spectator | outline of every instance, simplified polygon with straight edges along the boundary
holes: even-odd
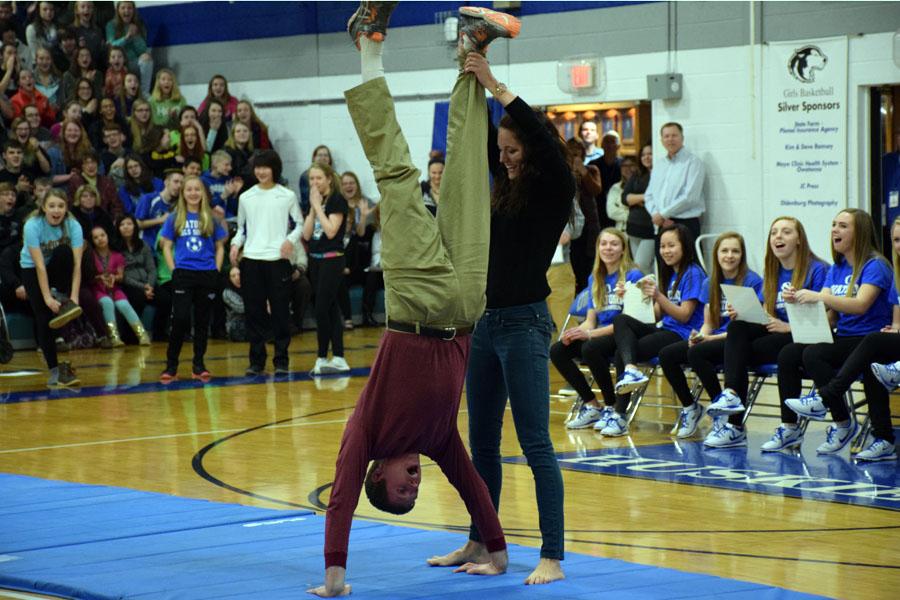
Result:
[[[76,84],[76,88],[75,95],[72,99],[78,103],[82,108],[82,123],[85,129],[90,129],[93,124],[98,118],[99,102],[98,98],[90,81],[84,78],[80,78]]]
[[[0,2],[0,30],[5,31],[10,31],[12,35],[13,40],[4,40],[4,45],[8,45],[12,42],[19,41],[24,45],[26,41],[25,31],[15,15],[14,6],[14,2]]]
[[[569,245],[569,258],[575,279],[575,290],[576,294],[585,288],[595,260],[597,238],[600,232],[599,218],[597,212],[596,196],[601,192],[600,174],[598,169],[592,165],[585,166],[584,146],[575,139],[565,142],[570,154],[570,164],[576,180],[576,197],[579,209],[584,217],[584,224],[581,235],[572,240]]]
[[[105,73],[103,93],[105,97],[112,98],[124,94],[124,81],[128,71],[125,65],[125,55],[122,49],[116,46],[110,46],[108,57],[108,66]]]
[[[356,285],[362,285],[365,280],[365,270],[369,265],[371,257],[370,243],[371,235],[367,229],[372,203],[362,195],[358,178],[352,171],[347,171],[341,177],[341,194],[347,203],[348,207],[347,222],[345,231],[344,242],[345,268],[339,298],[345,329],[353,329],[352,311],[349,294],[349,287]]]
[[[618,156],[620,141],[618,133],[612,130],[604,133],[601,139],[601,145],[603,153],[601,157],[588,163],[597,167],[600,173],[602,189],[597,197],[598,216],[601,229],[614,226],[614,221],[606,214],[606,198],[608,190],[622,178],[620,168],[621,160]]]
[[[158,126],[173,129],[178,126],[180,111],[187,104],[179,89],[175,74],[171,69],[163,68],[157,72],[155,83],[149,100],[152,111],[152,122]]]
[[[158,234],[162,225],[174,210],[182,189],[183,175],[180,171],[172,169],[166,173],[163,190],[158,193],[150,193],[142,196],[136,208],[134,213],[138,223],[143,241],[150,246],[155,246]]]
[[[62,123],[68,120],[79,124],[83,124],[82,117],[82,106],[75,100],[67,102],[62,112],[61,122],[55,123],[50,127],[50,133],[51,141],[56,142],[60,139],[62,130]]]
[[[15,247],[17,252],[22,240],[22,224],[20,220],[16,215],[16,190],[12,183],[4,181],[0,183],[0,252],[11,246]]]
[[[168,145],[168,136],[164,130],[152,122],[150,102],[141,99],[133,101],[132,112],[129,122],[132,142],[132,148],[138,155],[149,156],[152,151],[164,145]]]
[[[99,155],[92,149],[83,156],[79,172],[68,181],[70,196],[82,185],[87,184],[99,191],[99,205],[113,218],[117,218],[125,211],[117,193],[116,187],[112,179],[99,173]]]
[[[621,179],[612,186],[607,192],[606,209],[608,217],[614,221],[615,227],[621,231],[625,231],[629,212],[628,206],[623,203],[623,189],[637,169],[637,162],[633,157],[627,156],[621,160]]]
[[[86,128],[88,132],[93,147],[99,152],[105,147],[105,143],[103,139],[105,128],[110,125],[116,125],[122,133],[128,128],[126,122],[118,115],[115,103],[112,98],[102,98],[99,103],[99,107],[97,119]]]
[[[81,226],[83,231],[92,231],[94,227],[101,226],[110,236],[114,231],[113,220],[107,211],[99,205],[99,195],[96,188],[89,184],[81,184],[71,196],[73,199],[71,212]]]
[[[157,283],[154,293],[154,302],[156,310],[154,314],[152,337],[154,341],[168,341],[169,323],[172,306],[173,293],[172,278],[172,272],[165,259],[158,237],[154,249],[154,255],[157,267]]]
[[[39,176],[49,174],[51,167],[49,159],[45,151],[41,146],[37,138],[33,133],[32,127],[25,116],[13,120],[11,127],[11,139],[19,142],[23,150],[22,170],[33,178]],[[26,107],[25,112],[30,108]]]
[[[305,217],[309,212],[309,192],[310,188],[309,185],[308,170],[301,175],[299,182],[300,202],[301,211]],[[314,150],[312,154],[312,165],[318,163],[327,165],[333,169],[334,165],[331,152],[327,145],[319,145]]]
[[[74,33],[71,29],[59,27],[58,32],[57,43],[51,49],[51,54],[54,64],[59,72],[66,73],[77,60],[77,41]],[[59,99],[64,102],[64,96]]]
[[[125,136],[121,127],[118,123],[113,122],[103,126],[103,144],[104,148],[101,152],[100,156],[101,166],[101,172],[111,177],[118,190],[125,182],[124,168],[125,166],[125,158],[127,150],[124,145]],[[124,204],[123,202],[123,211],[128,212]]]
[[[0,185],[0,302],[6,310],[30,314],[31,310],[24,285],[21,278],[21,269],[18,259],[22,244],[23,228],[22,221],[16,213],[16,190],[12,185],[3,181]]]
[[[125,260],[124,278],[122,280],[122,288],[130,303],[138,314],[142,315],[145,307],[154,301],[154,290],[157,278],[156,266],[152,250],[143,241],[140,237],[136,219],[131,215],[123,215],[116,220],[116,228],[118,232],[119,248]]]
[[[437,210],[440,200],[440,185],[445,165],[443,157],[435,157],[430,159],[427,167],[428,179],[421,184],[424,203],[427,209],[436,217]]]
[[[39,91],[35,86],[35,81],[32,71],[24,69],[19,72],[18,81],[18,90],[10,99],[16,117],[22,116],[25,105],[33,105],[37,107],[41,118],[41,123],[46,126],[53,123],[56,116],[56,111],[51,104],[46,96]]]
[[[223,110],[223,118],[226,120],[231,120],[236,110],[238,102],[237,98],[231,95],[228,88],[228,83],[226,79],[223,75],[217,74],[210,79],[208,86],[208,92],[206,97],[198,107],[201,114],[207,112],[211,101],[215,101],[219,103]]]
[[[86,48],[79,48],[75,55],[75,60],[70,66],[69,70],[64,73],[60,92],[60,101],[66,103],[77,98],[78,82],[83,79],[87,80],[92,89],[94,98],[102,95],[104,80],[104,73],[96,67],[90,51]]]
[[[374,317],[376,294],[379,289],[384,289],[384,283],[383,270],[381,262],[381,247],[382,241],[381,237],[380,208],[377,204],[372,211],[374,230],[371,243],[371,256],[369,265],[366,269],[362,305],[363,318],[362,325],[367,328],[380,325]]]
[[[201,162],[197,159],[192,157],[186,157],[181,170],[185,177],[190,176],[200,177],[203,171]],[[223,219],[225,215],[221,215]]]
[[[55,113],[60,106],[61,100],[59,92],[61,85],[62,79],[61,75],[53,63],[50,51],[46,48],[41,47],[36,51],[35,70],[33,74],[35,81],[35,86],[38,91],[46,97],[49,104]]]
[[[134,101],[146,98],[141,90],[141,83],[137,74],[129,72],[125,76],[122,89],[121,94],[114,98],[116,105],[118,114],[124,117],[132,114]]]
[[[57,45],[58,38],[58,31],[56,21],[56,10],[53,2],[38,2],[38,8],[35,12],[34,20],[26,28],[26,41],[31,54],[27,64],[37,63],[37,51],[45,48],[48,52]]]
[[[252,135],[249,127],[242,123],[233,123],[229,137],[225,144],[225,149],[232,158],[232,173],[243,178],[246,186],[252,174],[249,169],[249,162],[255,148],[253,144]]]
[[[234,178],[230,176],[232,169],[232,159],[230,154],[222,149],[212,153],[210,169],[202,174],[201,178],[210,190],[212,204],[214,211],[221,210],[226,218],[236,217],[237,211],[238,195],[243,184],[242,180],[239,176]]]
[[[143,84],[142,92],[149,96],[154,62],[147,44],[147,33],[146,28],[137,11],[133,1],[121,1],[116,3],[116,16],[106,24],[106,39],[110,46],[121,48],[130,70],[140,73],[140,79]]]
[[[705,210],[703,191],[705,172],[704,164],[699,158],[684,147],[683,127],[678,123],[671,122],[662,126],[661,131],[662,143],[666,150],[667,154],[653,172],[645,196],[645,208],[650,213],[653,224],[660,228],[675,223],[684,224],[696,239],[701,233],[700,217]]]
[[[598,132],[597,123],[592,120],[585,120],[580,127],[580,131],[581,143],[585,151],[584,165],[586,165],[602,157],[605,152],[595,145],[598,139]]]
[[[312,287],[307,274],[308,270],[308,257],[303,243],[298,243],[294,245],[294,250],[291,260],[292,271],[291,280],[291,336],[301,332],[303,328],[303,321],[312,293]]]
[[[245,307],[241,289],[241,274],[238,266],[232,266],[229,272],[229,280],[223,292],[223,298],[226,308],[226,327],[228,339],[234,342],[248,342],[247,333]]]
[[[17,208],[23,206],[28,201],[33,189],[34,174],[23,168],[23,159],[24,155],[22,146],[17,140],[13,139],[3,143],[3,155],[4,167],[0,171],[0,182],[10,184],[17,191]]]
[[[49,192],[52,188],[52,180],[48,177],[40,177],[34,180],[33,190],[33,194],[29,195],[22,194],[19,198],[24,198],[25,203],[17,206],[16,211],[16,216],[19,220],[24,222],[37,208],[44,200]]]
[[[12,97],[15,93],[17,89],[19,75],[19,71],[21,67],[17,51],[15,46],[3,46],[2,51],[2,72],[0,72],[0,96]],[[4,109],[4,117],[8,118],[12,118],[13,114],[11,105]]]
[[[41,125],[40,113],[36,106],[32,105],[26,105],[23,111],[23,115],[30,126],[30,136],[36,138],[39,144],[43,145],[50,142],[51,138],[50,130]],[[49,161],[48,163],[48,173],[49,171]]]
[[[201,125],[206,134],[206,147],[209,153],[213,153],[224,148],[228,137],[228,129],[225,119],[223,106],[217,99],[211,99],[206,102],[205,109],[201,103],[201,111],[199,119]]]
[[[85,48],[89,50],[94,64],[99,64],[105,54],[105,42],[103,34],[95,19],[95,7],[93,2],[80,0],[75,2],[72,27],[76,37],[79,48]]]
[[[645,198],[644,193],[648,186],[653,165],[652,146],[648,144],[641,148],[640,160],[637,166],[637,171],[628,182],[623,190],[622,196],[624,202],[629,208],[629,212],[626,227],[632,254],[636,263],[642,271],[649,273],[653,272],[654,252],[654,227],[650,215],[644,207]]]
[[[264,122],[257,116],[253,107],[249,101],[243,100],[237,103],[232,126],[237,123],[242,123],[250,127],[253,138],[253,147],[260,150],[270,149],[273,147],[268,136],[268,129]]]
[[[194,120],[186,124],[182,124],[179,130],[179,140],[175,157],[176,164],[185,165],[188,159],[192,159],[198,162],[201,166],[201,171],[205,170],[209,168],[209,156],[206,151],[204,145],[204,141],[201,128],[198,122]]]
[[[119,196],[123,206],[124,214],[134,214],[142,196],[155,194],[162,191],[164,185],[162,180],[155,178],[139,156],[132,154],[127,154],[124,163],[124,183],[119,189]],[[155,239],[152,244],[147,244],[152,248],[156,248]]]
[[[66,185],[80,166],[85,155],[92,150],[87,134],[81,124],[70,120],[66,120],[62,122],[60,143],[51,147],[47,150],[51,163],[51,171],[54,185]]]

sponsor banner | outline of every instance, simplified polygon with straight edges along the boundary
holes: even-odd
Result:
[[[773,495],[900,510],[900,472],[895,461],[864,464],[856,464],[841,456],[816,456],[809,459],[793,454],[748,452],[747,448],[704,450],[701,442],[673,443],[632,448],[617,448],[557,454],[560,467],[567,470],[654,480],[671,483],[694,485]],[[523,456],[502,459],[509,463],[527,463]]]
[[[814,252],[823,257],[830,256],[830,225],[835,215],[847,205],[847,90],[848,42],[846,36],[824,40],[769,43],[766,47],[762,112],[765,194],[764,211],[766,227],[779,215],[796,216],[804,225]]]

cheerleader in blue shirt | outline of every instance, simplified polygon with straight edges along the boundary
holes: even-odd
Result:
[[[609,360],[602,357],[613,355],[615,348],[612,323],[615,316],[621,313],[623,306],[624,281],[637,282],[644,274],[632,263],[627,236],[616,228],[605,228],[597,239],[594,267],[586,286],[590,290],[587,317],[579,326],[565,330],[550,350],[550,358],[557,370],[576,391],[583,402],[578,415],[566,424],[568,429],[580,429],[592,427],[599,430],[605,427],[607,418],[612,414],[615,395],[609,373]],[[591,388],[575,362],[580,359],[586,363],[600,384],[605,406],[601,408]],[[598,378],[597,373],[606,372],[606,379]]]
[[[644,323],[624,314],[617,315],[613,322],[616,349],[615,356],[616,369],[621,377],[615,387],[616,399],[615,411],[601,431],[602,435],[617,436],[628,434],[627,423],[624,417],[632,392],[647,383],[648,377],[638,369],[637,363],[654,358],[665,347],[676,342],[688,339],[692,330],[698,330],[703,324],[703,304],[700,300],[703,282],[707,277],[696,258],[692,235],[683,224],[674,224],[660,229],[660,250],[659,281],[665,288],[659,288],[654,280],[647,280],[642,285],[644,295],[655,303],[654,307],[657,318],[662,317],[659,325]],[[605,379],[610,377],[607,369]]]
[[[787,369],[791,357],[783,351],[793,341],[785,305],[785,297],[801,287],[817,291],[823,285],[828,266],[812,253],[803,225],[797,218],[784,216],[776,218],[771,224],[764,262],[763,306],[770,319],[765,325],[745,321],[729,306],[729,319],[725,348],[724,375],[724,389],[708,407],[707,414],[713,417],[730,415],[727,422],[717,419],[712,431],[704,441],[704,445],[714,447],[733,447],[746,445],[746,435],[743,424],[744,400],[747,396],[749,383],[749,370],[755,365],[777,363],[779,370],[778,386],[780,399],[794,397],[801,392],[802,378],[799,368]]]
[[[711,398],[716,398],[722,391],[719,381],[717,368],[724,362],[726,331],[730,318],[727,311],[725,297],[719,285],[726,284],[752,288],[762,302],[763,279],[748,268],[745,241],[738,232],[725,232],[718,237],[713,248],[713,255],[716,261],[711,274],[703,283],[699,300],[704,306],[704,322],[699,331],[692,331],[689,339],[679,341],[664,348],[659,353],[659,362],[666,377],[683,406],[676,432],[677,438],[687,438],[694,435],[704,410],[700,402],[695,402],[682,366],[689,363]]]
[[[822,291],[800,290],[794,294],[797,303],[823,302],[836,326],[834,342],[809,345],[791,344],[798,347],[794,354],[800,353],[803,367],[819,388],[826,386],[835,376],[839,368],[868,334],[878,332],[892,323],[892,310],[890,299],[893,277],[890,265],[877,250],[876,231],[870,215],[860,209],[846,209],[835,217],[831,228],[832,254],[835,262],[829,271]],[[816,448],[819,454],[833,454],[844,448],[855,435],[857,428],[841,398],[830,398],[827,406],[820,395],[814,391],[804,396],[785,400],[784,405],[794,413],[793,423],[797,415],[820,421],[825,419],[830,408],[834,423],[827,428],[825,442]],[[877,395],[883,388],[871,371],[863,371],[863,384],[867,397]],[[802,441],[803,432],[798,428],[792,431],[797,447]],[[791,422],[789,414],[786,423]]]

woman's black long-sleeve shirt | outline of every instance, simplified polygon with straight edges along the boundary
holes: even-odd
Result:
[[[563,229],[571,213],[576,184],[569,165],[558,143],[541,123],[530,106],[519,97],[504,108],[524,132],[525,140],[520,140],[529,155],[539,157],[540,170],[538,176],[528,183],[526,200],[519,213],[511,215],[495,212],[491,218],[490,252],[487,283],[487,309],[529,304],[543,300],[551,293],[546,275]],[[500,162],[496,128],[490,126],[488,154],[491,172],[496,177],[504,167]]]

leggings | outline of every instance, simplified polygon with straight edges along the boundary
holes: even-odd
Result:
[[[620,314],[613,320],[616,347],[615,360],[616,369],[619,376],[623,373],[626,365],[647,361],[658,356],[663,348],[682,340],[681,336],[669,330],[658,328],[653,324],[644,323],[624,314]],[[616,397],[616,411],[620,414],[624,414],[630,400],[630,393]]]
[[[710,399],[715,398],[721,391],[718,376],[718,367],[724,361],[725,339],[717,339],[700,343],[690,348],[687,340],[680,341],[665,347],[659,353],[659,360],[661,368],[679,400],[684,407],[690,406],[695,402],[688,384],[683,368],[688,363],[700,380]]]
[[[343,335],[343,319],[339,299],[339,293],[345,280],[343,273],[345,262],[344,256],[321,259],[309,257],[309,270],[314,292],[315,313],[317,330],[318,350],[317,357],[326,359],[330,343],[334,356],[344,356]],[[353,315],[346,315],[347,320]]]
[[[42,351],[49,369],[57,367],[58,363],[54,332],[49,328],[49,321],[53,318],[54,314],[45,303],[43,294],[38,281],[36,268],[22,268],[21,278],[34,315],[38,346]],[[67,245],[60,245],[54,249],[50,259],[45,263],[49,287],[66,296],[70,296],[74,263],[74,258],[71,247]]]
[[[192,362],[194,372],[199,373],[204,367],[204,357],[207,347],[208,329],[213,299],[218,292],[218,272],[213,270],[209,271],[197,271],[176,268],[172,275],[173,298],[172,303],[172,329],[167,350],[167,371],[174,373],[177,369],[180,353],[184,339],[191,327],[191,310],[193,309],[194,328],[193,343],[194,356]]]
[[[587,381],[575,362],[581,360],[587,364],[602,393],[604,404],[608,406],[614,405],[616,397],[609,371],[610,363],[615,354],[615,340],[612,334],[583,341],[577,341],[565,346],[562,342],[555,342],[550,349],[550,358],[557,370],[579,395],[582,400],[595,400],[595,395]]]
[[[864,376],[869,373],[871,364],[877,362],[885,363],[900,360],[900,334],[876,332],[867,335],[846,360],[838,372],[829,383],[819,388],[819,393],[826,405],[831,406],[841,403],[841,399],[860,375]],[[889,392],[882,385],[865,390],[869,415],[875,437],[894,443],[894,438],[890,414]]]
[[[114,301],[110,296],[103,296],[98,299],[106,323],[115,323],[115,309],[118,309],[120,313],[124,316],[126,321],[131,325],[140,322],[140,319],[128,300],[118,300]]]

